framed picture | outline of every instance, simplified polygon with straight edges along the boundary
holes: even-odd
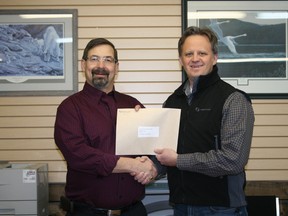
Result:
[[[77,58],[77,10],[67,10],[0,10],[0,96],[26,96],[47,95],[68,95],[77,91],[78,81]]]
[[[269,99],[276,98],[288,98],[288,70],[287,65],[288,41],[287,30],[288,8],[287,1],[204,1],[182,0],[182,23],[183,31],[189,26],[207,27],[213,30],[218,38],[218,65],[220,77],[235,87],[248,93],[253,98],[260,98]]]

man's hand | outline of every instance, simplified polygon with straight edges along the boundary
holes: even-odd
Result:
[[[178,155],[174,150],[166,148],[162,148],[164,149],[155,149],[154,152],[156,153],[156,157],[158,160],[162,165],[171,166],[176,166],[177,160]]]
[[[134,108],[137,113],[140,109],[142,107],[140,105],[136,105]]]
[[[137,172],[132,172],[131,175],[135,177],[133,178],[140,183],[143,184],[147,184],[154,180],[154,179],[157,175],[157,171],[155,167],[153,162],[147,156],[141,156],[143,157],[138,157],[135,159],[139,161],[140,162],[141,162],[138,168],[139,168],[139,171]]]

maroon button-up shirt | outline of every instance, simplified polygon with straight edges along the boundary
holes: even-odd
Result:
[[[107,94],[85,83],[83,90],[65,99],[59,106],[57,110],[54,135],[55,141],[67,162],[66,196],[71,200],[88,203],[96,207],[111,209],[120,208],[131,204],[142,199],[145,192],[145,186],[139,183],[128,173],[119,174],[111,173],[120,157],[115,155],[116,114],[117,108],[133,108],[138,104],[144,107],[139,101],[132,97],[115,91]]]

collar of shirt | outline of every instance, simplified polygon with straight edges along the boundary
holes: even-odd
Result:
[[[113,97],[116,102],[115,93],[115,89],[113,86],[113,90],[107,94],[104,92],[96,88],[95,88],[86,82],[85,83],[83,89],[83,91],[87,96],[95,98],[92,100],[96,100],[98,104],[99,103],[102,97],[108,95]]]

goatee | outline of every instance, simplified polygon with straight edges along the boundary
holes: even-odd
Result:
[[[107,69],[101,68],[96,68],[92,70],[92,82],[94,87],[100,90],[106,87],[107,86],[109,79],[108,81],[109,75],[109,71],[105,70]],[[104,75],[104,77],[97,77],[97,75]]]

